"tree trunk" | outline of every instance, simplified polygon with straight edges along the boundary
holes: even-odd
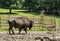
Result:
[[[58,7],[58,13],[60,16],[60,9]]]
[[[60,15],[60,11],[58,7],[57,10],[57,15]]]
[[[10,8],[9,14],[11,14],[12,9]]]

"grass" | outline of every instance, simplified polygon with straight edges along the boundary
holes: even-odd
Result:
[[[34,16],[38,18],[39,17],[42,16],[40,13],[36,13],[36,12],[29,12],[27,10],[12,10],[12,13],[15,13],[15,14],[11,14],[11,17],[15,16],[14,17],[18,17],[19,16],[20,17],[20,16],[27,16],[27,17],[31,17]],[[2,19],[6,19],[6,20],[2,20],[2,21],[5,21],[10,18],[8,18],[9,16],[8,16],[9,15],[8,13],[9,13],[9,9],[2,9],[0,8],[0,15]],[[52,29],[48,29],[48,28],[35,27],[35,30],[34,27],[30,31],[36,30],[36,31],[48,31]],[[57,28],[59,27],[59,19],[60,19],[60,17],[59,16],[55,16],[56,17],[56,26],[57,26]],[[0,31],[8,31],[8,28],[6,26],[3,27],[3,26],[0,28]],[[49,17],[54,17],[53,15],[43,15],[43,16],[46,16],[44,18],[46,17],[46,18],[49,18]],[[1,20],[0,20],[1,21]]]

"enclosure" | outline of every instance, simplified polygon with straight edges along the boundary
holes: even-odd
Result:
[[[0,37],[1,41],[51,41],[49,40],[54,41],[60,41],[60,31],[58,30],[60,30],[59,26],[60,28],[59,23],[60,23],[58,18],[53,15],[51,16],[42,15],[34,16],[27,16],[29,19],[34,21],[34,22],[33,26],[31,30],[28,30],[28,33],[26,35],[25,33],[22,29],[22,31],[20,35],[17,34],[18,30],[18,29],[13,28],[15,31],[16,32],[15,35],[9,35],[8,30],[9,26],[8,23],[8,19],[13,18],[15,18],[20,17],[25,15],[20,15],[22,16],[18,15],[14,14],[16,15],[14,15],[9,14],[5,15],[0,15],[0,32],[1,30],[0,35],[1,39]],[[7,32],[4,32],[5,31]],[[57,33],[58,33],[58,34],[57,35]],[[46,37],[47,37],[47,38],[46,39]]]
[[[52,16],[39,15],[39,16],[25,16],[29,18],[29,20],[33,20],[34,23],[32,29],[30,31],[53,31],[53,30],[55,31],[58,30],[59,27],[59,19],[57,19],[54,15]],[[13,19],[13,18],[22,17],[23,15],[22,16],[19,16],[19,15],[10,15],[10,14],[7,14],[7,15],[0,15],[0,28],[1,30],[8,30],[9,25],[8,25],[8,21],[11,18]],[[2,29],[3,28],[3,29]],[[17,30],[17,29],[16,29]],[[55,29],[55,30],[54,29]],[[29,31],[29,30],[28,31]]]
[[[0,0],[0,41],[60,41],[60,0]],[[20,17],[24,17],[22,16],[26,16],[28,19],[33,21],[34,22],[33,25],[32,29],[30,31],[27,27],[27,35],[24,31],[23,29],[21,32],[21,34],[17,34],[19,30],[18,29],[17,27],[16,29],[14,28],[12,29],[16,32],[15,33],[14,35],[10,35],[8,31],[9,29],[8,20],[12,18],[12,19],[15,18]]]

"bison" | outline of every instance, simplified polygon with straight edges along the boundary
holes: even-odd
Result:
[[[14,32],[12,28],[14,27],[15,28],[19,28],[19,35],[22,29],[27,33],[27,28],[29,28],[29,31],[31,29],[33,25],[33,21],[28,19],[27,17],[19,17],[15,18],[11,19],[11,17],[8,21],[9,27],[9,34],[11,34],[11,30],[14,35]]]

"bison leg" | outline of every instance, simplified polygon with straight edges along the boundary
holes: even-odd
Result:
[[[27,35],[27,28],[25,27],[23,28]]]
[[[9,29],[9,34],[11,34],[11,30],[14,35],[14,31],[11,29],[14,28],[10,26]]]
[[[22,29],[22,28],[23,27],[19,28],[19,33],[17,34],[21,34],[20,33]]]
[[[11,34],[10,30],[12,29],[10,27],[9,29],[9,34]]]
[[[12,28],[11,29],[11,30],[14,35],[14,32]]]

